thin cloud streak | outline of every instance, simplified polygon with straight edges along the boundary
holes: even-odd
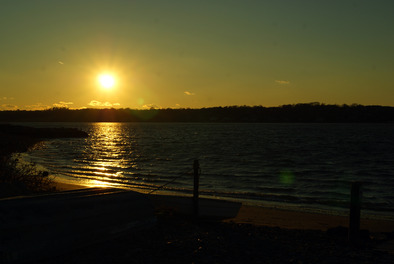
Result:
[[[290,84],[290,81],[280,80],[275,80],[275,82],[282,85],[286,85]]]
[[[37,103],[32,105],[27,105],[26,104],[25,109],[30,110],[45,110],[50,108],[51,107],[42,103]]]
[[[5,97],[0,97],[0,100],[14,100],[14,98],[13,97],[9,97],[3,96]]]
[[[0,105],[0,110],[17,110],[18,108],[18,106],[17,105],[7,104],[4,104]]]

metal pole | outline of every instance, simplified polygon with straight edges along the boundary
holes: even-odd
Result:
[[[199,204],[198,200],[199,190],[199,173],[200,169],[199,166],[199,162],[198,160],[194,160],[193,168],[194,172],[194,180],[193,199],[193,209],[194,217],[197,218],[198,218],[199,212]]]
[[[351,198],[350,205],[349,226],[349,240],[352,244],[356,245],[359,243],[360,237],[360,221],[361,199],[361,183],[359,182],[353,182],[351,186]]]

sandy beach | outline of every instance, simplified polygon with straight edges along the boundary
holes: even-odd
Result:
[[[314,213],[301,212],[286,210],[243,205],[238,214],[234,219],[226,220],[238,223],[243,223],[263,226],[278,227],[290,229],[304,229],[323,230],[323,231],[340,226],[348,227],[349,222],[348,217],[342,216],[330,215]],[[390,221],[374,219],[361,219],[360,228],[368,230],[371,232],[394,232],[394,222]]]
[[[87,186],[79,185],[70,183],[66,183],[57,181],[55,181],[56,190],[59,191],[65,191],[76,190],[81,189],[88,188]]]

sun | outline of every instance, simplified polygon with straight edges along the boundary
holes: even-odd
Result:
[[[116,82],[115,77],[113,75],[105,73],[106,74],[101,74],[97,76],[98,81],[102,88],[107,89],[111,89],[115,86]]]

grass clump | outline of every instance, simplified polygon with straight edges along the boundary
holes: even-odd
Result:
[[[16,195],[20,195],[54,191],[55,189],[55,185],[53,177],[49,176],[49,173],[46,171],[39,170],[35,164],[30,162],[25,162],[20,160],[19,154],[4,156],[0,158],[0,197],[4,197]]]
[[[0,197],[12,196],[16,195],[55,191],[55,183],[53,177],[50,177],[48,172],[40,170],[32,163],[28,163],[21,160],[19,153],[27,151],[44,140],[50,138],[75,138],[86,137],[89,135],[85,132],[74,128],[38,128],[9,124],[0,124]]]
[[[40,142],[41,140],[29,137],[4,134],[0,133],[0,198],[18,195],[23,195],[44,192],[55,191],[55,184],[53,177],[49,176],[49,173],[41,170],[33,163],[27,162],[21,160],[19,152],[24,152],[30,149]]]

